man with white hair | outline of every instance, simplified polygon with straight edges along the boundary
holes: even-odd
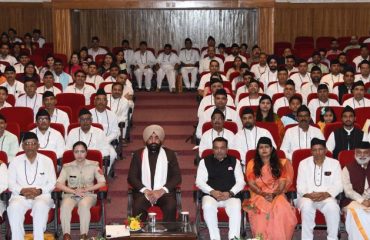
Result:
[[[144,129],[143,136],[145,147],[138,150],[134,153],[130,166],[128,177],[128,181],[133,189],[133,207],[132,212],[133,216],[141,215],[141,219],[145,220],[147,216],[147,211],[150,206],[155,205],[161,208],[164,222],[171,222],[176,220],[176,195],[175,190],[177,185],[181,183],[181,174],[175,152],[163,146],[165,135],[163,128],[158,125],[150,125]]]
[[[370,142],[360,142],[355,149],[355,161],[352,161],[343,168],[342,174],[342,178],[345,196],[346,196],[342,201],[342,205],[347,212],[346,223],[346,231],[347,231],[349,240],[362,239],[366,239],[366,236],[370,236],[370,229],[367,227],[370,223],[370,190],[369,186],[370,180],[370,169],[369,165],[370,157]]]

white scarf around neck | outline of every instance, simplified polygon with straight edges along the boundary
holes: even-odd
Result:
[[[149,156],[148,149],[146,146],[142,153],[142,174],[141,179],[143,184],[147,189],[151,190],[158,190],[160,189],[166,184],[167,180],[168,161],[167,156],[164,149],[161,146],[158,156],[156,164],[153,189],[152,189],[151,178],[151,174],[149,162]]]

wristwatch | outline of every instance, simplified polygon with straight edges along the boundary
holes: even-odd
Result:
[[[236,195],[231,191],[229,191],[229,193],[230,197],[234,197]]]

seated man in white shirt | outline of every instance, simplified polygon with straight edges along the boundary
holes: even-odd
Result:
[[[310,72],[313,66],[317,66],[318,67],[321,69],[322,73],[329,73],[329,71],[328,67],[321,62],[322,58],[320,52],[318,51],[314,51],[312,55],[312,63],[311,61],[308,65],[308,72]]]
[[[30,62],[30,58],[28,54],[29,53],[23,52],[21,50],[21,52],[18,57],[19,58],[19,62],[14,65],[14,67],[16,71],[17,74],[22,73],[24,73],[25,68],[28,63]],[[39,71],[37,67],[35,69],[37,74],[39,74]]]
[[[122,96],[128,100],[131,108],[134,108],[134,101],[133,103],[134,92],[131,81],[128,78],[128,72],[125,70],[121,70],[118,74],[116,80],[117,80],[116,83],[120,83],[123,87],[123,89]],[[111,92],[112,90],[113,84],[111,85],[106,85],[104,89],[107,92]]]
[[[186,38],[185,41],[185,48],[180,51],[179,57],[181,64],[181,73],[185,86],[188,91],[193,90],[195,90],[195,85],[197,81],[197,77],[199,62],[200,58],[198,50],[192,49],[192,41],[190,38]],[[191,83],[189,79],[189,78],[189,74],[191,74]]]
[[[352,86],[352,91],[353,97],[350,98],[343,102],[342,106],[345,107],[345,106],[349,106],[353,108],[354,109],[362,107],[370,107],[370,99],[366,98],[365,95],[365,86],[363,82],[361,81],[356,81]]]
[[[278,60],[276,56],[272,55],[270,56],[269,56],[267,61],[268,65],[268,69],[260,76],[259,81],[263,83],[264,85],[264,90],[265,92],[268,88],[268,84],[272,82],[278,81],[278,73],[277,60]],[[287,70],[285,68],[286,72],[286,76],[287,74]],[[288,77],[287,75],[286,78]]]
[[[342,171],[342,176],[345,198],[341,200],[341,205],[346,215],[346,220],[345,224],[348,235],[348,239],[351,240],[362,239],[364,235],[362,234],[370,235],[370,229],[367,227],[370,220],[370,212],[368,211],[370,207],[370,194],[369,190],[370,178],[370,167],[369,163],[370,159],[370,146],[369,142],[360,142],[355,149],[355,161],[352,161],[345,166]],[[362,225],[363,226],[362,230],[358,227]]]
[[[106,82],[116,82],[116,79],[120,71],[120,67],[116,63],[112,63],[110,66],[109,71],[109,76],[108,76],[103,80]],[[96,87],[97,90],[100,87]]]
[[[251,67],[250,71],[253,73],[256,80],[259,80],[262,74],[263,74],[269,70],[269,67],[267,63],[267,54],[265,53],[260,53],[259,56],[259,61],[257,64],[251,65]]]
[[[356,57],[353,59],[353,63],[354,63],[356,67],[356,71],[360,73],[359,64],[364,60],[370,61],[369,49],[368,48],[366,44],[362,44],[360,50],[360,55]]]
[[[39,29],[34,29],[32,33],[32,42],[38,43],[39,48],[42,48],[46,41],[44,40],[46,39],[41,36],[41,30]]]
[[[279,67],[279,69],[277,71],[277,82],[270,84],[270,86],[269,87],[267,82],[267,86],[265,85],[266,94],[270,96],[272,98],[274,94],[281,93],[283,93],[284,89],[288,79],[288,72],[286,68],[284,67]],[[261,80],[264,75],[263,75],[260,80]]]
[[[94,103],[95,108],[91,109],[90,111],[92,115],[93,121],[94,123],[98,123],[102,125],[107,139],[108,143],[110,143],[110,165],[108,169],[108,174],[113,165],[116,158],[117,154],[114,148],[118,146],[118,139],[120,132],[118,126],[118,120],[116,114],[107,108],[108,101],[106,93],[103,89],[99,89],[96,94],[95,98]]]
[[[209,36],[207,39],[207,49],[206,47],[203,51],[202,49],[201,55],[201,59],[205,57],[206,54],[207,56],[208,48],[209,47],[215,47],[216,49],[216,42],[213,36]],[[218,51],[217,48],[216,51]]]
[[[43,100],[43,104],[45,109],[49,114],[51,123],[58,123],[63,124],[65,131],[65,136],[67,136],[67,132],[70,121],[69,117],[67,113],[57,108],[56,109],[57,100],[53,92],[47,91],[42,95]]]
[[[239,160],[227,155],[228,146],[228,142],[225,138],[219,137],[213,140],[213,155],[207,157],[201,160],[197,170],[196,185],[202,193],[202,203],[203,215],[209,231],[210,239],[217,240],[221,240],[220,233],[218,226],[217,212],[217,208],[221,207],[224,208],[229,218],[229,228],[228,239],[240,238],[241,210],[241,201],[239,198],[239,193],[243,190],[245,183],[241,165]]]
[[[290,78],[291,79],[294,81],[296,87],[296,91],[299,91],[301,88],[303,83],[311,82],[311,79],[309,74],[307,70],[308,70],[308,68],[307,61],[302,59],[298,61],[298,72],[291,75]]]
[[[19,95],[24,93],[24,84],[21,82],[15,79],[16,75],[16,74],[15,70],[13,66],[7,66],[4,71],[4,75],[6,79],[6,82],[2,83],[0,86],[3,86],[7,88],[8,92],[8,94],[11,94],[15,96],[16,99]]]
[[[133,63],[134,52],[130,46],[129,40],[125,39],[121,41],[121,47],[123,48],[124,58],[126,62],[127,66],[127,71],[131,76],[131,67]]]
[[[330,73],[322,77],[321,83],[323,83],[329,86],[329,90],[332,91],[334,84],[339,82],[343,82],[343,75],[340,71],[340,64],[338,60],[337,59],[333,59],[331,62],[330,67]]]
[[[308,103],[308,107],[310,110],[313,121],[316,122],[316,110],[320,107],[333,107],[340,106],[337,100],[329,98],[329,89],[327,85],[325,84],[320,84],[317,89],[317,93],[318,97],[319,98],[313,99]]]
[[[324,140],[324,137],[320,129],[315,127],[311,126],[310,125],[311,118],[309,109],[303,104],[297,111],[297,115],[298,125],[290,128],[286,130],[280,149],[285,152],[286,158],[292,161],[292,156],[294,151],[298,149],[306,149],[311,147],[311,140],[314,138],[318,138]]]
[[[234,138],[235,137],[234,133],[224,127],[225,117],[222,111],[215,109],[212,114],[211,118],[212,128],[203,133],[200,139],[199,148],[199,156],[202,156],[203,151],[208,149],[212,149],[213,140],[218,137],[222,137],[226,139],[230,144],[229,148],[233,148]]]
[[[314,232],[316,211],[318,210],[324,215],[328,234],[327,239],[337,239],[340,220],[340,209],[335,197],[344,190],[341,177],[341,168],[339,162],[335,159],[326,156],[327,150],[324,140],[316,138],[311,139],[311,150],[312,156],[305,159],[300,162],[297,177],[297,190],[298,196],[297,207],[301,210],[302,228],[301,239],[314,239],[313,230]]]
[[[290,98],[294,96],[296,92],[295,91],[295,86],[293,81],[289,79],[289,80],[286,81],[283,92],[284,95],[276,100],[273,107],[274,108],[274,112],[277,113],[280,108],[283,107],[288,107]]]
[[[233,43],[231,47],[231,54],[226,57],[224,62],[226,63],[227,62],[234,62],[235,57],[239,57],[241,58],[243,63],[247,64],[247,60],[244,56],[240,55],[240,48],[238,44],[234,43]]]
[[[64,92],[67,93],[73,93],[82,94],[85,98],[85,105],[90,105],[90,98],[93,93],[95,93],[95,88],[87,84],[85,84],[86,78],[86,73],[81,70],[77,70],[74,75],[75,75],[75,82],[74,84],[67,87]]]
[[[7,123],[6,118],[2,115],[0,113],[0,137],[1,147],[0,151],[4,151],[7,154],[8,162],[11,162],[16,155],[18,151],[19,146],[18,145],[18,137],[6,130]]]
[[[140,42],[140,49],[134,53],[133,61],[134,69],[134,73],[137,81],[138,87],[137,85],[137,90],[141,91],[142,87],[142,82],[143,74],[145,77],[145,87],[146,91],[150,91],[151,87],[151,82],[154,72],[153,74],[152,66],[156,63],[156,59],[154,55],[151,51],[147,50],[147,44],[145,41],[141,41],[143,42]]]
[[[232,121],[234,122],[238,125],[238,129],[242,129],[242,125],[239,114],[233,109],[229,107],[226,105],[227,101],[227,94],[225,90],[226,89],[218,89],[214,95],[214,99],[215,105],[207,109],[199,118],[198,125],[196,131],[196,136],[199,140],[201,137],[203,124],[210,121],[211,120],[211,116],[213,112],[216,108],[220,110],[224,113],[226,121]]]
[[[236,89],[235,100],[235,104],[238,105],[239,99],[240,94],[249,92],[248,91],[248,87],[249,83],[253,78],[254,80],[254,75],[253,73],[249,71],[245,71],[244,75],[243,73],[243,78],[242,80],[244,84],[244,85]],[[259,92],[263,92],[263,88],[262,91],[260,88]]]
[[[249,82],[248,89],[248,93],[250,94],[246,97],[240,100],[240,101],[237,106],[237,112],[239,113],[241,108],[245,106],[258,106],[261,96],[259,95],[259,91],[260,89],[258,81],[257,81],[253,79]]]
[[[8,62],[10,66],[14,66],[17,62],[16,58],[11,55],[10,54],[10,48],[8,43],[2,43],[0,47],[0,61]]]
[[[37,135],[39,143],[40,150],[46,150],[53,151],[56,155],[58,159],[62,158],[65,148],[65,140],[60,132],[50,127],[50,116],[48,112],[44,109],[40,109],[36,115],[36,127],[30,131]],[[23,144],[20,145],[20,151],[23,151]]]
[[[95,89],[98,89],[101,83],[105,81],[104,80],[98,73],[98,66],[96,62],[90,62],[88,65],[88,69],[86,79],[86,83],[91,83],[95,85]]]
[[[224,65],[223,60],[218,57],[215,55],[216,53],[215,47],[211,46],[209,46],[207,50],[207,54],[208,56],[201,59],[199,65],[199,73],[201,74],[204,72],[212,71],[210,69],[210,62],[213,60],[217,61],[219,64],[219,71],[222,72],[224,71]]]
[[[12,107],[12,105],[11,105],[7,102],[6,102],[8,98],[8,91],[6,87],[2,86],[0,86],[0,109],[6,108],[8,107]]]
[[[285,66],[288,71],[288,75],[290,76],[292,72],[298,72],[298,68],[295,67],[296,61],[294,55],[289,55],[284,58],[286,59]]]
[[[12,232],[12,239],[24,239],[25,235],[24,226],[25,213],[29,210],[32,210],[33,226],[33,239],[44,239],[44,232],[46,228],[49,210],[53,207],[54,203],[51,197],[51,193],[55,187],[56,181],[56,175],[53,162],[50,158],[37,152],[39,145],[37,135],[31,132],[27,132],[24,136],[22,145],[25,153],[15,157],[9,166],[8,173],[9,189],[12,193],[7,211],[10,225]]]
[[[284,115],[285,116],[281,117],[281,121],[284,126],[285,127],[292,124],[298,124],[297,116],[297,112],[300,107],[301,105],[302,107],[302,100],[299,96],[295,95],[296,96],[292,96],[289,100],[289,108],[292,112],[290,114]]]
[[[161,90],[163,78],[166,77],[168,82],[170,92],[175,93],[176,91],[176,71],[178,70],[180,61],[178,57],[175,52],[174,54],[172,51],[172,46],[169,44],[165,44],[164,49],[164,51],[158,55],[157,59],[157,63],[155,68],[157,69],[156,74],[157,72],[157,92]]]
[[[106,49],[100,47],[100,40],[97,36],[93,36],[91,40],[91,48],[88,49],[88,55],[92,56],[94,61],[95,61],[95,57],[98,55],[107,54],[107,53]]]
[[[25,94],[19,97],[16,101],[15,106],[27,107],[32,109],[34,113],[34,117],[42,105],[42,95],[37,93],[36,90],[36,84],[33,80],[27,79],[24,83],[24,90]]]
[[[256,149],[257,143],[261,137],[266,137],[270,138],[274,147],[277,148],[273,138],[271,134],[268,130],[259,127],[255,125],[256,121],[255,115],[252,109],[246,107],[241,114],[241,120],[243,125],[243,129],[238,131],[239,132],[235,135],[233,147],[238,150],[241,156],[242,166],[246,165],[246,153],[250,150]]]
[[[311,69],[310,76],[311,81],[306,83],[303,85],[302,86],[298,92],[302,95],[303,101],[304,104],[308,104],[307,101],[308,95],[312,93],[316,93],[322,77],[322,73],[320,68],[316,66],[315,66]]]
[[[364,83],[365,84],[370,82],[370,61],[366,60],[363,60],[363,61],[359,63],[360,74],[356,74],[355,77],[355,82],[359,81],[363,81]]]
[[[344,84],[342,85],[337,86],[333,88],[333,93],[337,95],[340,103],[342,103],[342,99],[345,93],[346,94],[351,94],[352,92],[352,87],[354,83],[355,75],[355,70],[351,67],[347,68],[346,67],[343,71],[343,78]]]
[[[0,174],[2,177],[0,183],[0,194],[1,194],[6,190],[8,189],[8,174],[7,165],[3,162],[0,159]],[[2,201],[0,201],[0,217],[1,221],[3,218],[3,214],[6,208],[5,203]]]
[[[220,73],[219,62],[215,60],[211,60],[209,64],[209,66],[210,72],[206,74],[203,75],[200,80],[198,88],[198,94],[203,97],[207,95],[209,89],[206,89],[205,84],[210,81],[211,77],[216,75],[217,76],[223,80],[221,81],[228,81],[228,80],[225,75],[221,74]]]
[[[55,82],[54,78],[54,74],[50,71],[46,71],[43,77],[42,81],[44,85],[37,88],[37,93],[42,94],[47,91],[53,92],[55,96],[56,95],[61,93],[61,90],[58,88],[54,86],[54,82]]]
[[[208,96],[203,97],[198,107],[198,109],[197,113],[198,119],[204,112],[206,107],[209,106],[213,106],[215,105],[214,100],[214,95],[218,89],[223,89],[223,82],[220,78],[216,77],[212,77],[210,80],[210,84],[211,92],[213,94],[206,95]],[[227,106],[235,106],[234,103],[234,101],[231,95],[228,94],[227,97]]]

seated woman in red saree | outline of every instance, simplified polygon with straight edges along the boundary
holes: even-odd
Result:
[[[285,159],[278,159],[276,151],[273,147],[270,139],[266,137],[261,137],[258,142],[257,147],[256,156],[254,160],[249,161],[246,168],[246,181],[248,182],[251,193],[251,198],[243,203],[243,209],[247,212],[251,227],[252,233],[254,237],[259,236],[266,240],[290,240],[292,238],[297,221],[294,207],[288,202],[284,193],[290,187],[294,175],[292,166],[289,160]]]

